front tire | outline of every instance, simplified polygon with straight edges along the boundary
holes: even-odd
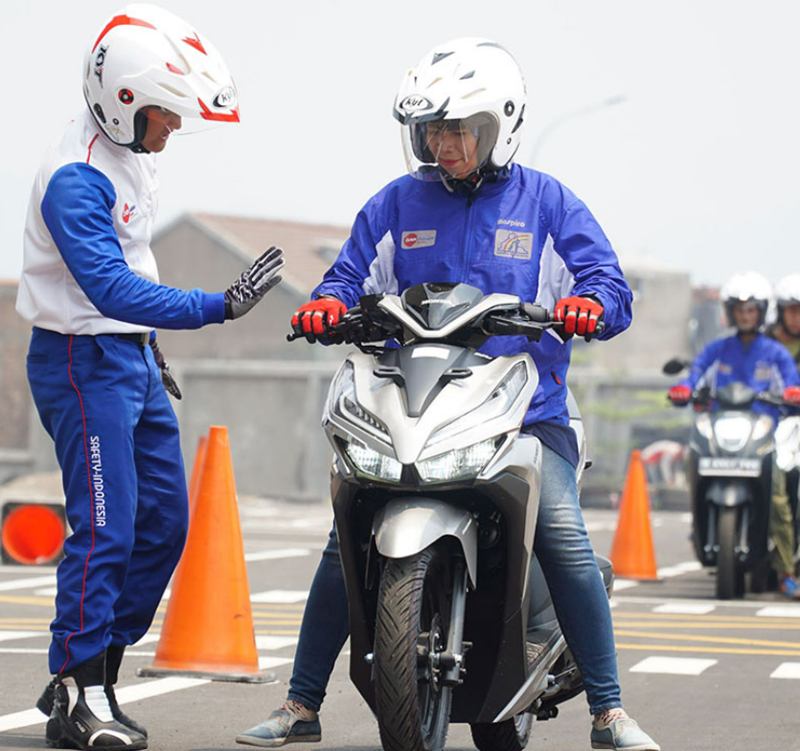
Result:
[[[431,669],[426,654],[445,651],[450,617],[451,598],[448,592],[448,567],[440,552],[433,547],[408,558],[386,560],[381,579],[377,610],[374,655],[376,713],[383,748],[387,751],[441,751],[444,746],[449,723],[452,687],[441,685],[437,672]]]
[[[718,523],[717,527],[719,547],[717,555],[717,581],[716,592],[718,599],[726,600],[741,597],[744,592],[744,570],[736,551],[739,534],[738,524],[739,514],[737,508],[725,508],[719,510]]]
[[[530,713],[522,713],[508,720],[498,723],[472,723],[470,727],[474,743],[479,751],[523,751],[527,746],[530,736],[533,718]]]

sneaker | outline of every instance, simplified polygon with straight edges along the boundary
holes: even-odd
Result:
[[[87,751],[99,749],[103,751],[134,751],[147,748],[147,738],[114,720],[103,685],[79,686],[72,675],[58,680],[55,686],[53,708],[46,727],[46,743],[49,748],[71,748]]]
[[[638,724],[628,716],[623,708],[614,708],[594,716],[590,738],[592,749],[608,749],[612,751],[660,751],[660,746],[639,728]]]
[[[321,727],[318,714],[296,701],[288,700],[281,708],[273,712],[265,721],[237,736],[235,741],[242,744],[266,747],[279,747],[291,742],[321,742]]]
[[[800,599],[800,584],[798,584],[798,580],[792,575],[787,573],[780,577],[779,588],[780,593],[789,599],[796,600]]]
[[[145,727],[128,716],[122,711],[116,699],[113,685],[106,685],[105,689],[112,716],[116,721],[146,738],[148,737],[148,733]],[[48,717],[51,715],[55,697],[55,689],[57,681],[55,676],[46,687],[37,701],[36,706],[40,711]]]

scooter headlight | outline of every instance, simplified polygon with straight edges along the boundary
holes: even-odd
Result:
[[[772,434],[774,430],[774,423],[771,417],[767,415],[760,415],[757,420],[753,428],[752,439],[755,441],[759,441],[768,435]]]
[[[392,482],[399,482],[402,474],[402,464],[394,458],[377,451],[356,440],[352,439],[345,444],[345,452],[353,465],[357,470],[364,474],[377,479]]]
[[[471,411],[460,416],[434,433],[429,440],[428,445],[438,443],[474,426],[503,415],[511,409],[528,380],[527,370],[523,362],[519,362],[511,370],[482,404]]]
[[[713,437],[713,429],[711,417],[708,413],[701,413],[696,417],[695,426],[700,435],[707,440],[711,440]]]
[[[477,476],[491,459],[494,455],[496,450],[496,439],[492,438],[467,447],[453,450],[416,463],[417,470],[423,483],[431,483],[452,481],[465,479]]]
[[[717,419],[714,425],[714,433],[718,444],[724,451],[735,452],[741,450],[747,443],[750,438],[751,432],[751,423],[749,419],[745,417],[722,417]]]

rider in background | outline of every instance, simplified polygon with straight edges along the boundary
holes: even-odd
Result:
[[[523,424],[523,431],[539,437],[543,447],[542,484],[535,548],[546,577],[562,629],[582,674],[593,722],[590,737],[594,748],[659,751],[659,747],[622,709],[609,602],[580,511],[576,481],[577,439],[568,422],[566,377],[573,335],[606,339],[624,331],[630,325],[632,296],[607,237],[584,203],[553,177],[511,163],[518,149],[525,110],[525,82],[516,60],[500,44],[482,39],[459,39],[437,47],[403,77],[393,113],[400,122],[408,174],[394,181],[369,200],[357,216],[349,239],[310,301],[296,312],[291,325],[309,340],[331,341],[329,330],[363,294],[399,293],[420,282],[470,283],[485,293],[509,293],[550,308],[564,325],[564,337],[546,334],[539,343],[521,337],[494,337],[480,349],[491,356],[528,352],[539,369],[540,381]],[[314,579],[303,619],[287,701],[264,722],[237,737],[238,743],[278,747],[288,742],[321,740],[318,714],[335,661],[349,631],[346,594],[334,530]],[[600,335],[596,323],[602,318],[606,327]]]
[[[737,330],[733,336],[721,338],[708,344],[693,362],[689,376],[668,391],[670,400],[677,405],[686,405],[699,385],[709,386],[712,394],[718,389],[732,382],[742,382],[757,392],[779,393],[788,402],[800,405],[800,376],[786,348],[762,333],[772,293],[770,283],[756,272],[735,275],[722,287],[721,298],[729,324]],[[778,576],[780,593],[791,599],[800,599],[800,587],[794,573],[794,529],[784,473],[773,465],[773,492],[770,519],[770,533],[775,543],[771,563]],[[776,427],[780,418],[780,408],[756,401],[751,408],[754,412],[770,415]]]
[[[777,340],[788,349],[796,364],[800,367],[800,274],[794,274],[783,278],[775,287],[775,293],[778,315],[777,321],[769,327],[766,332],[767,336]]]

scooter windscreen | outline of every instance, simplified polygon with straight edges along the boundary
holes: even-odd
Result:
[[[427,328],[432,330],[441,329],[483,299],[484,295],[479,289],[466,284],[446,283],[423,283],[409,288],[402,293],[401,298],[404,309]]]

